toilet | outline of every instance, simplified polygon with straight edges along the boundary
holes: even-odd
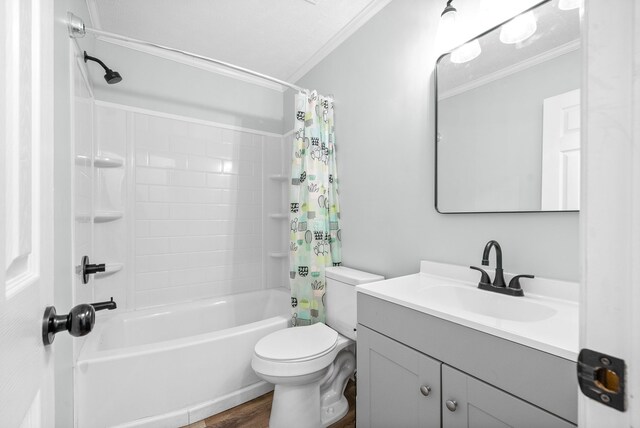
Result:
[[[275,385],[269,427],[274,428],[314,428],[325,427],[342,418],[348,412],[349,406],[344,394],[346,383],[355,370],[356,361],[354,356],[356,335],[356,285],[385,279],[380,276],[340,266],[336,267],[327,267],[325,271],[326,281],[325,297],[326,325],[319,323],[308,326],[287,328],[267,335],[256,344],[252,361],[252,368],[260,378]]]

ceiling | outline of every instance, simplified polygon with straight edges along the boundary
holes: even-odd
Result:
[[[86,0],[91,13],[92,25],[96,28],[130,37],[161,44],[228,62],[288,81],[295,81],[300,77],[368,19],[391,0],[384,0],[218,0]]]

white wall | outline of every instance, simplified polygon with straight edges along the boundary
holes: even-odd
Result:
[[[218,123],[271,132],[280,133],[282,128],[282,91],[257,85],[146,53],[98,40],[94,49],[90,54],[99,58],[122,75],[123,81],[109,86],[103,79],[104,72],[100,66],[94,63],[88,64],[96,93],[96,99],[206,120]]]
[[[441,215],[436,212],[434,206],[434,119],[433,69],[437,58],[437,30],[444,3],[418,0],[394,0],[300,80],[297,84],[336,96],[337,159],[341,183],[341,193],[344,264],[392,277],[419,271],[418,261],[423,259],[467,265],[480,263],[483,246],[489,239],[496,239],[502,244],[505,270],[567,280],[578,280],[578,213],[566,213]],[[293,94],[287,92],[284,101],[286,131],[293,125]]]

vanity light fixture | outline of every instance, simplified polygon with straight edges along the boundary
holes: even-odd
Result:
[[[451,28],[454,26],[456,21],[457,9],[454,7],[452,5],[453,0],[448,0],[445,8],[441,14],[441,22],[443,26]]]
[[[532,11],[528,11],[514,18],[508,22],[502,25],[499,38],[502,43],[509,44],[515,44],[524,41],[535,33],[537,29],[537,25],[535,17]]]
[[[481,48],[478,40],[473,40],[463,45],[458,47],[451,52],[450,61],[458,64],[470,61],[479,56],[481,52]],[[452,4],[453,0],[448,0],[446,6],[441,15],[441,28],[448,39],[452,39],[455,34],[455,30],[457,13],[457,9]]]
[[[441,14],[440,24],[439,26],[438,35],[441,41],[448,50],[455,39],[457,13],[457,9],[451,5],[453,0],[447,0],[446,6]]]
[[[570,10],[574,9],[579,8],[581,4],[581,0],[559,0],[558,8],[562,10]]]
[[[451,52],[450,61],[453,63],[459,64],[467,62],[472,60],[479,56],[481,52],[481,48],[478,40],[475,39],[455,49]]]

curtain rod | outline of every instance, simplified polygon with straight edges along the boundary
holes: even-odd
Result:
[[[69,35],[73,38],[83,38],[87,32],[95,36],[100,36],[151,47],[176,53],[193,58],[225,67],[288,87],[298,91],[308,93],[308,90],[296,85],[262,73],[226,62],[190,52],[155,43],[129,37],[118,34],[91,28],[86,28],[82,19],[70,12],[67,13]]]

